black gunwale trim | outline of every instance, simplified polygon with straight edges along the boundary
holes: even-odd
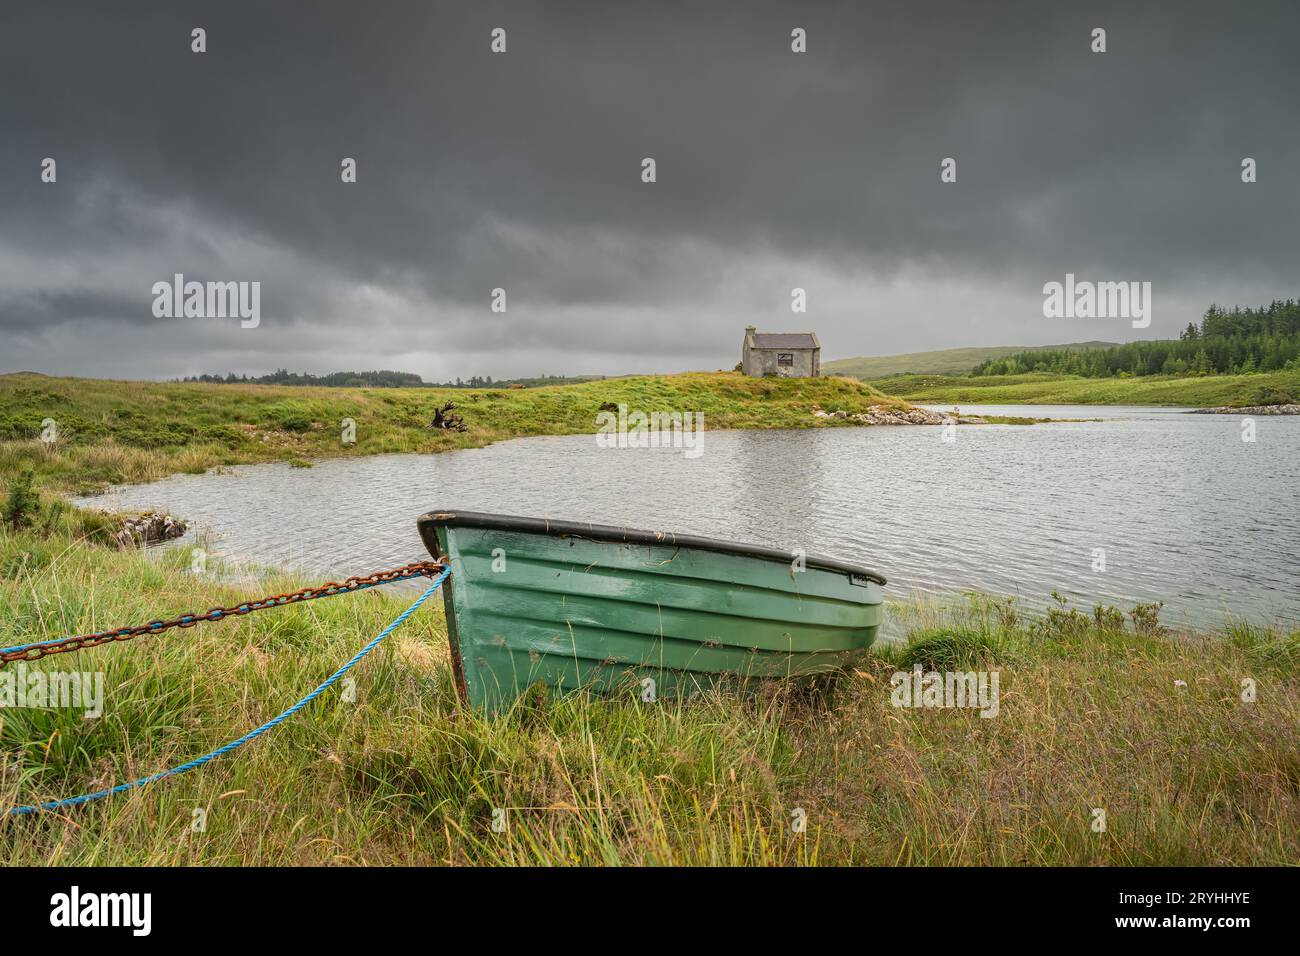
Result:
[[[471,527],[563,537],[576,537],[608,542],[696,549],[791,564],[791,553],[770,548],[705,537],[662,532],[651,532],[615,526],[463,511],[433,511],[422,516],[416,521],[422,538],[431,555],[438,557],[436,527]],[[863,576],[883,586],[887,583],[883,576],[869,569],[832,558],[806,555],[805,562],[808,567]]]

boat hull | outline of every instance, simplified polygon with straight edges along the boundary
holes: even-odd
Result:
[[[601,693],[625,691],[647,699],[690,694],[723,682],[746,686],[756,679],[797,677],[841,669],[858,661],[874,641],[880,622],[883,579],[871,572],[814,559],[797,562],[791,555],[719,542],[587,525],[572,525],[441,511],[420,519],[421,532],[432,553],[450,564],[451,574],[443,589],[453,662],[461,699],[479,711],[496,714],[537,681],[560,692],[585,688]]]

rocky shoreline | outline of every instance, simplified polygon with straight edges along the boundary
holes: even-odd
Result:
[[[986,424],[985,418],[961,415],[956,408],[946,414],[916,407],[906,410],[880,405],[869,407],[865,413],[850,413],[843,411],[828,412],[820,408],[813,410],[814,417],[848,420],[867,425],[940,425],[952,422],[958,424]]]
[[[1197,414],[1225,414],[1259,416],[1294,415],[1300,415],[1300,404],[1282,404],[1278,405],[1250,406],[1241,407],[1225,406],[1192,409],[1190,413]]]
[[[122,547],[152,544],[181,537],[188,528],[188,522],[165,513],[149,512],[141,514],[130,514],[121,516],[121,526],[114,536],[116,543]]]

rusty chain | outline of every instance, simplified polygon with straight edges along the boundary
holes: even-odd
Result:
[[[400,567],[363,576],[351,576],[340,582],[331,582],[232,606],[213,608],[203,614],[185,614],[166,620],[156,620],[146,624],[0,649],[0,669],[12,661],[34,661],[45,657],[98,646],[110,642],[125,641],[144,634],[158,634],[173,628],[189,628],[203,621],[215,621],[271,607],[278,607],[350,592],[421,576],[434,577],[443,571],[445,565],[434,561],[411,562]]]

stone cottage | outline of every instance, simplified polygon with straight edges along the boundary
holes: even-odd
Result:
[[[742,352],[741,370],[746,376],[757,377],[773,376],[784,377],[818,377],[820,373],[820,344],[815,332],[758,332],[754,326],[748,326],[745,330]]]

